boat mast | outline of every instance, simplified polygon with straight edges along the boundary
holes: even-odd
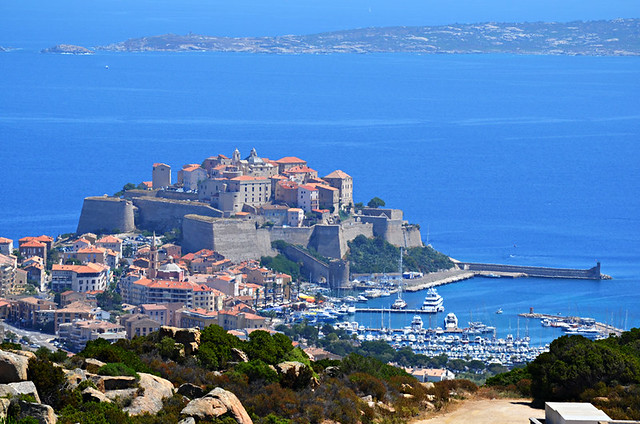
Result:
[[[403,280],[403,247],[400,247],[399,269],[400,277],[400,282],[398,294],[398,298],[400,299],[402,298]]]

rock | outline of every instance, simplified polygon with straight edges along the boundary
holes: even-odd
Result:
[[[156,414],[163,408],[163,399],[173,396],[174,390],[173,384],[168,380],[149,374],[143,373],[139,373],[140,377],[138,384],[139,388],[144,389],[144,393],[134,398],[130,406],[123,409],[131,415],[139,415],[147,412],[152,415]]]
[[[373,399],[372,395],[369,395],[365,396],[360,398],[360,399],[365,402],[368,403],[373,401]]]
[[[390,413],[396,413],[395,408],[391,407],[393,406],[388,405],[381,401],[378,401],[376,404],[377,407]]]
[[[98,402],[102,402],[111,403],[112,401],[105,394],[98,390],[91,387],[89,387],[82,391],[82,396],[83,402],[91,402],[89,401]]]
[[[594,397],[592,400],[592,402],[608,403],[610,401],[608,397]]]
[[[190,399],[194,399],[202,397],[205,395],[205,391],[200,387],[196,385],[189,383],[184,383],[178,388],[177,392],[182,395],[187,397]]]
[[[22,394],[28,395],[32,395],[37,403],[41,403],[36,387],[32,381],[23,381],[25,382],[20,382],[5,384],[0,384],[0,397],[4,397],[8,395],[14,396],[18,396]]]
[[[251,419],[243,406],[234,394],[219,387],[214,389],[202,398],[192,400],[181,412],[181,414],[202,419],[217,417],[226,413],[230,413],[239,424],[253,424]]]
[[[70,389],[72,389],[76,387],[83,381],[87,379],[87,374],[83,369],[77,368],[73,370],[63,370],[65,374],[66,379]],[[93,382],[96,383],[96,381]]]
[[[433,403],[429,402],[426,402],[422,405],[428,410],[435,410],[435,405]]]
[[[100,376],[105,391],[126,389],[136,387],[136,381],[135,377],[127,376]]]
[[[197,352],[200,342],[200,330],[196,328],[180,328],[168,326],[160,326],[159,336],[161,340],[164,337],[169,337],[175,340],[175,342],[183,344],[187,355],[190,355]]]
[[[334,378],[338,377],[340,375],[340,371],[339,367],[332,366],[328,366],[330,367],[325,368],[323,372],[326,376]]]
[[[137,395],[138,389],[136,388],[131,388],[129,389],[112,390],[104,392],[104,394],[109,400],[115,401],[118,399],[122,400],[129,399],[133,399]]]
[[[411,394],[404,393],[403,392],[402,397],[409,399],[412,399],[414,396]]]
[[[434,389],[435,387],[434,383],[432,382],[424,382],[426,383],[422,383],[425,388],[428,389]]]
[[[0,384],[18,382],[27,380],[28,358],[27,356],[11,352],[3,351],[0,350]]]
[[[178,422],[178,424],[196,424],[196,422],[194,418],[192,417],[188,417]]]
[[[236,348],[232,348],[231,350],[234,357],[237,362],[249,362],[249,358],[245,352],[241,350]]]
[[[8,412],[10,404],[10,400],[5,398],[0,398],[0,419],[3,419],[7,417]]]
[[[97,373],[100,368],[105,365],[107,364],[103,362],[93,358],[87,358],[84,360],[83,367],[84,369],[91,373]]]
[[[53,409],[51,406],[45,404],[33,403],[23,401],[19,401],[20,412],[18,415],[19,420],[29,417],[35,418],[41,424],[53,424],[57,423],[57,418]]]
[[[276,367],[279,373],[283,374],[287,374],[291,369],[295,370],[295,374],[297,377],[300,373],[301,369],[302,369],[307,366],[306,365],[300,362],[294,361],[288,361],[277,364]]]
[[[427,394],[426,397],[427,400],[431,402],[435,400],[435,395],[429,394]]]
[[[46,53],[67,54],[84,55],[93,54],[94,51],[81,46],[73,45],[61,44],[45,49],[41,50],[41,53]]]

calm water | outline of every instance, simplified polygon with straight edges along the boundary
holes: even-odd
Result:
[[[136,34],[129,19],[123,25],[107,24],[100,30],[79,15],[68,24],[52,11],[51,25],[26,34],[16,22],[0,28],[0,44],[24,49],[0,55],[0,156],[5,184],[0,185],[0,235],[15,239],[30,234],[74,232],[84,196],[115,192],[125,183],[150,180],[152,162],[164,161],[176,168],[218,153],[230,154],[236,146],[246,156],[252,146],[271,159],[293,154],[308,160],[323,176],[339,167],[354,176],[356,202],[379,196],[391,207],[404,208],[406,218],[421,225],[423,238],[440,250],[460,260],[588,268],[598,260],[614,280],[601,282],[475,279],[440,288],[448,312],[454,311],[463,323],[473,318],[499,325],[499,336],[517,332],[517,314],[533,306],[536,311],[591,316],[626,328],[640,325],[640,166],[640,59],[634,58],[374,55],[289,56],[234,54],[101,54],[77,57],[38,54],[37,49],[61,42],[105,43],[133,36],[184,30],[179,24],[194,23],[194,32],[214,33],[191,15],[169,21],[170,2],[160,2],[159,10],[138,21],[146,32]],[[358,8],[350,11],[338,23],[342,28],[367,25]],[[285,16],[270,27],[262,21],[262,32],[299,32]],[[220,30],[233,36],[248,28],[231,19]],[[532,339],[548,340],[556,334],[537,332],[538,322],[528,322]],[[3,4],[3,9],[17,16],[26,15],[24,6]],[[320,18],[312,23],[317,30],[336,29]],[[424,293],[408,294],[409,305],[421,303]],[[447,9],[439,9],[433,19],[450,21]],[[379,324],[380,317],[365,317],[364,324]],[[398,317],[397,326],[407,325],[412,317]],[[630,3],[614,2],[613,14]],[[25,20],[22,25],[33,29],[36,20]],[[598,14],[590,2],[584,13]],[[128,10],[128,16],[141,17],[143,12]],[[295,12],[289,18],[311,12],[306,9]],[[505,311],[500,317],[494,313],[499,306]],[[527,324],[519,320],[521,335]],[[484,20],[478,9],[474,20]],[[105,16],[116,14],[114,5]]]

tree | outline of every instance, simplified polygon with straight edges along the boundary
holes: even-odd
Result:
[[[374,197],[368,202],[367,206],[371,208],[376,208],[383,207],[387,204],[383,200],[378,197]]]

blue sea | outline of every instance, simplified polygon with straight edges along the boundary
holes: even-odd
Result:
[[[333,19],[319,1],[296,6],[286,2],[239,2],[234,6],[192,1],[178,11],[173,1],[139,2],[127,7],[123,1],[96,2],[94,11],[83,8],[84,2],[62,1],[62,9],[39,1],[1,5],[3,16],[15,17],[0,27],[0,45],[18,49],[0,55],[0,154],[3,182],[0,186],[0,235],[16,239],[27,235],[75,232],[84,196],[118,192],[124,183],[150,180],[152,162],[164,161],[176,169],[219,153],[230,154],[237,146],[245,156],[253,146],[261,156],[277,159],[291,154],[305,159],[323,175],[340,168],[353,176],[356,202],[379,196],[391,207],[404,209],[406,220],[420,224],[424,241],[459,260],[547,266],[589,268],[599,261],[611,281],[474,279],[439,288],[448,312],[456,312],[461,322],[480,320],[498,326],[498,336],[529,332],[533,342],[546,343],[558,334],[516,316],[532,307],[539,312],[590,316],[626,329],[640,324],[640,58],[483,55],[267,55],[208,53],[100,53],[90,56],[44,55],[38,50],[63,42],[89,46],[119,41],[129,37],[188,31],[221,35],[268,35],[322,31],[372,25],[424,24],[451,23],[456,15],[441,2],[432,1],[433,13],[427,14],[416,0],[407,3],[409,13],[392,12],[381,2],[334,2],[343,12]],[[611,2],[605,12],[594,0],[550,11],[532,4],[526,11],[504,8],[494,20],[559,20],[631,17],[633,2]],[[458,21],[470,22],[492,20],[481,4],[501,5],[498,0],[470,6]],[[366,326],[379,324],[381,317],[364,315],[359,318]],[[407,294],[411,306],[420,304],[424,293]],[[398,315],[393,327],[408,325],[412,317]],[[279,12],[273,20],[259,18]]]

